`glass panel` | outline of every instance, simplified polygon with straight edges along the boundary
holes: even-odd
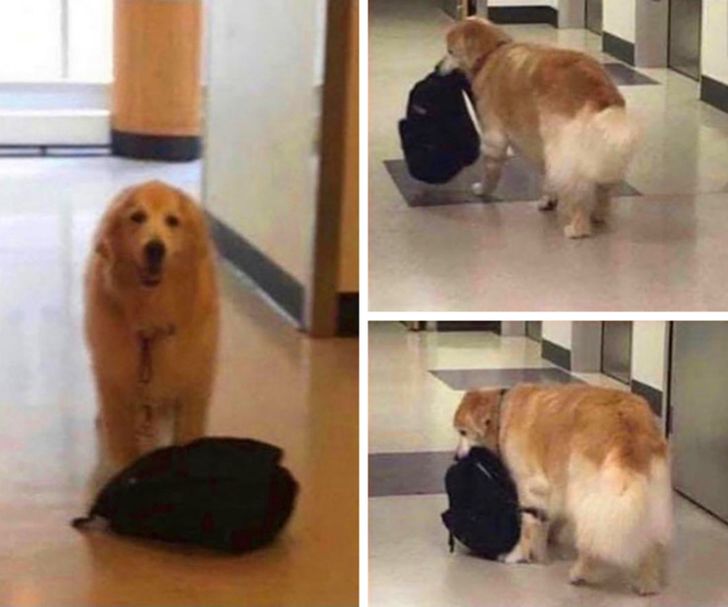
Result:
[[[61,33],[61,0],[1,0],[0,5],[0,81],[33,81],[56,80],[62,78]]]
[[[76,81],[85,81],[106,82],[111,81],[112,77],[113,0],[68,0],[69,6],[69,79]]]

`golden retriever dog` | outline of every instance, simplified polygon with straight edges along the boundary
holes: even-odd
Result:
[[[539,206],[541,210],[555,209],[558,201],[565,204],[569,217],[564,234],[571,238],[585,237],[591,233],[591,223],[606,221],[611,189],[624,178],[638,139],[637,128],[626,112],[624,99],[601,65],[585,53],[533,44],[515,42],[506,32],[484,19],[473,17],[457,23],[447,33],[447,54],[439,66],[442,74],[457,69],[464,72],[471,83],[483,136],[484,180],[473,186],[474,193],[481,195],[489,194],[497,187],[510,145],[537,168],[544,177],[544,198]]]
[[[575,584],[596,583],[602,580],[609,564],[630,571],[633,589],[640,594],[657,593],[665,581],[665,550],[670,540],[672,528],[672,494],[667,444],[646,401],[631,393],[579,384],[557,386],[523,384],[506,391],[488,390],[467,392],[456,412],[453,423],[461,436],[457,454],[463,457],[473,445],[485,446],[499,453],[513,476],[521,505],[542,512],[543,517],[523,517],[521,538],[513,551],[504,558],[505,562],[542,562],[546,560],[549,535],[565,525],[572,530],[578,557],[570,572],[570,581]]]
[[[100,408],[99,422],[105,454],[98,475],[127,465],[149,450],[171,443],[182,444],[203,436],[214,374],[218,335],[218,296],[213,253],[202,212],[186,194],[161,182],[153,181],[129,188],[120,193],[105,212],[95,237],[86,273],[85,294],[85,331],[90,352]]]

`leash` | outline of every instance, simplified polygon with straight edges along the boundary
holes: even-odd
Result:
[[[139,383],[145,385],[151,382],[153,374],[153,370],[151,350],[154,342],[162,338],[173,336],[176,332],[176,327],[171,324],[164,327],[158,327],[148,330],[140,330],[137,334],[140,346]]]

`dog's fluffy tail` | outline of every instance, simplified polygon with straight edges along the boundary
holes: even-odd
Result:
[[[599,469],[582,462],[579,466],[580,472],[572,476],[569,502],[575,522],[576,544],[579,551],[618,565],[633,567],[649,549],[656,545],[665,546],[669,543],[672,532],[672,492],[668,459],[654,456],[646,473],[635,472],[622,464],[618,453],[612,451]]]
[[[558,121],[556,136],[552,139],[554,143],[547,152],[547,167],[550,181],[558,188],[567,188],[576,181],[585,181],[597,184],[615,184],[623,179],[640,139],[640,130],[635,121],[627,112],[624,107],[612,106],[598,112],[587,108],[574,118],[566,122]]]

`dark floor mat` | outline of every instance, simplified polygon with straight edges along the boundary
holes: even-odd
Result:
[[[457,440],[457,436],[453,430],[453,451],[445,452],[382,453],[369,455],[369,497],[380,497],[402,495],[420,495],[444,493],[445,489],[444,480],[447,469],[454,462],[454,450]]]
[[[482,178],[482,162],[478,161],[465,169],[447,184],[433,185],[416,180],[408,173],[405,161],[401,159],[384,161],[385,166],[407,204],[412,207],[448,205],[470,203],[485,204],[501,202],[531,201],[540,199],[542,195],[541,184],[541,176],[519,157],[515,156],[505,163],[500,183],[493,195],[488,197],[481,197],[472,193],[471,185]],[[614,188],[614,196],[641,196],[640,192],[624,181]]]
[[[660,83],[649,77],[621,63],[605,63],[603,66],[617,86],[648,85],[656,85]]]
[[[433,370],[429,372],[449,386],[451,389],[461,391],[472,389],[489,388],[509,388],[520,383],[546,383],[550,384],[583,383],[580,379],[558,368],[548,367],[544,368],[516,368],[494,369],[461,369]]]

